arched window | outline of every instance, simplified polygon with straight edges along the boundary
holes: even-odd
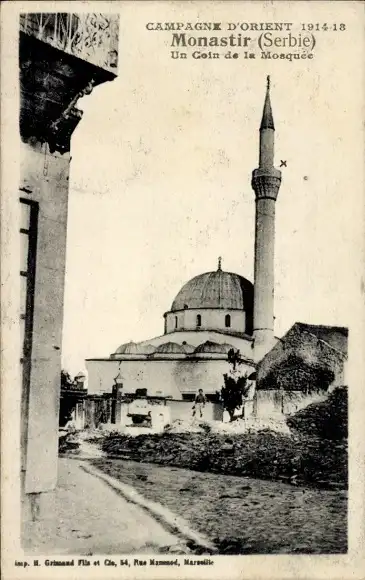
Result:
[[[201,317],[201,316],[199,313],[196,317],[196,325],[197,327],[201,327],[202,322]]]
[[[231,317],[228,313],[225,317],[225,327],[227,328],[231,327]]]
[[[175,330],[178,326],[178,318],[179,317],[175,316]]]

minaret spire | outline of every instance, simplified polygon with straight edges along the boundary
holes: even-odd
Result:
[[[252,172],[252,186],[255,193],[256,203],[255,226],[255,253],[254,276],[254,318],[253,322],[254,354],[256,362],[261,360],[274,344],[274,255],[275,233],[275,205],[281,182],[281,172],[274,168],[274,143],[275,131],[270,96],[270,78],[268,75],[265,99],[260,129],[259,167]]]
[[[273,117],[270,96],[270,77],[268,74],[267,79],[267,85],[263,113],[260,127],[260,131],[266,129],[270,129],[275,130]]]
[[[260,127],[260,143],[259,164],[259,168],[267,168],[273,167],[274,159],[274,145],[275,129],[270,97],[270,76],[267,76],[267,84],[263,112]]]

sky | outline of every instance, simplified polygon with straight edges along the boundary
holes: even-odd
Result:
[[[252,170],[258,166],[259,127],[264,99],[267,73],[271,75],[271,98],[276,130],[276,165],[285,160],[276,211],[275,287],[275,335],[283,335],[295,321],[349,326],[354,316],[354,302],[358,281],[354,260],[358,254],[362,211],[362,134],[363,74],[359,65],[363,42],[362,28],[350,9],[342,16],[342,3],[336,3],[336,20],[347,18],[345,32],[318,32],[313,60],[287,61],[242,58],[242,48],[238,59],[191,59],[170,59],[171,32],[147,32],[146,22],[196,21],[249,22],[290,21],[299,26],[298,10],[290,3],[203,3],[126,3],[121,7],[120,40],[118,77],[112,82],[99,86],[77,103],[85,113],[72,138],[63,343],[63,366],[73,374],[84,368],[84,358],[108,356],[123,342],[143,340],[163,333],[163,317],[182,285],[194,276],[217,268],[218,255],[222,257],[222,270],[236,272],[253,281],[254,233],[254,194],[250,184]],[[318,2],[313,9],[319,21],[330,20],[329,5]],[[352,42],[353,59],[343,50]]]

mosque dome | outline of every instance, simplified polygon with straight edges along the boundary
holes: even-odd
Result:
[[[149,344],[141,345],[132,341],[131,342],[125,343],[119,346],[115,352],[112,356],[119,355],[131,355],[152,354],[156,348]]]
[[[171,312],[175,312],[187,309],[200,309],[204,308],[246,310],[252,309],[253,297],[253,287],[252,283],[243,277],[237,274],[223,271],[219,266],[216,271],[204,273],[197,276],[188,281],[181,289],[173,301],[171,308]]]
[[[209,353],[226,354],[228,351],[227,347],[232,348],[232,346],[225,344],[221,344],[211,341],[206,341],[206,342],[200,345],[195,349],[194,353],[196,354]]]
[[[157,347],[154,354],[186,354],[186,352],[183,346],[174,342],[167,342],[162,344]]]
[[[219,259],[217,271],[203,273],[189,280],[181,289],[172,303],[171,310],[164,314],[165,322],[165,334],[182,331],[216,331],[228,334],[243,335],[252,335],[253,327],[253,285],[250,281],[235,273],[228,272],[221,270],[221,259]]]
[[[118,347],[114,354],[139,354],[138,347],[138,345],[132,341],[131,342],[125,343]]]

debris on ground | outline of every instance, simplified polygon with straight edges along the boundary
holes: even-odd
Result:
[[[136,437],[118,434],[109,434],[102,443],[101,447],[108,457],[118,457],[144,463],[146,462],[177,467],[185,467],[193,470],[230,475],[247,476],[280,481],[293,485],[312,485],[327,489],[331,488],[347,489],[347,440],[338,441],[324,440],[314,437],[290,435],[271,430],[247,431],[242,433],[210,432],[201,427],[201,432],[166,432],[162,434],[141,435]]]

